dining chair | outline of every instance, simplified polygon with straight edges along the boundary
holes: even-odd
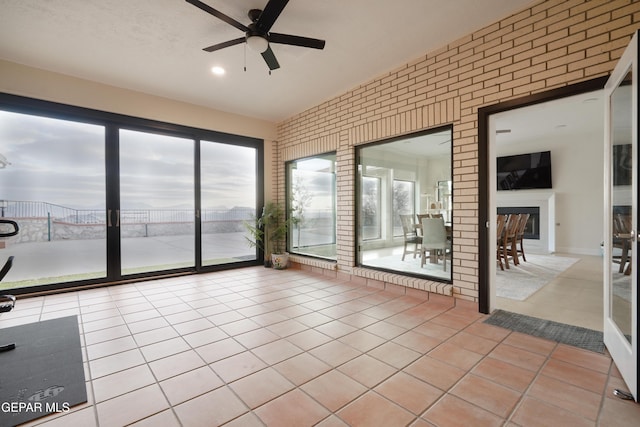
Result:
[[[516,246],[516,233],[520,214],[510,214],[507,219],[502,237],[499,242],[498,249],[500,255],[505,264],[506,269],[510,269],[509,260],[511,258],[515,266],[519,264]]]
[[[504,264],[502,260],[501,249],[501,242],[505,227],[508,215],[498,214],[497,217],[496,239],[497,245],[497,261],[501,269],[504,270]]]
[[[422,236],[421,226],[423,217],[424,218],[430,218],[430,216],[431,214],[426,213],[428,214],[417,214],[417,227],[419,231],[418,235],[421,236]]]
[[[414,259],[420,252],[418,246],[422,243],[422,238],[418,236],[413,219],[413,215],[400,214],[399,216],[401,221],[403,231],[404,243],[403,253],[402,257],[402,261],[404,261],[406,254],[413,254]],[[411,245],[413,245],[413,249],[408,248]]]
[[[516,240],[516,253],[522,255],[522,259],[526,262],[526,256],[524,250],[523,243],[526,226],[530,216],[530,214],[526,213],[524,214],[520,214],[517,228],[516,233],[515,242]]]
[[[620,250],[620,254],[612,257],[612,262],[620,264],[619,271],[617,272],[627,275],[631,274],[631,258],[630,253],[631,249],[632,237],[630,233],[631,227],[631,218],[629,215],[617,214],[613,216],[613,232],[612,247]]]
[[[423,236],[422,235],[421,254],[421,267],[425,266],[426,252],[429,251],[431,261],[436,263],[440,254],[443,256],[443,267],[446,272],[446,260],[447,250],[450,249],[450,243],[447,237],[446,227],[442,218],[423,218],[421,223]]]

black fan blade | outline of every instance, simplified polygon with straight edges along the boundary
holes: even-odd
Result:
[[[189,3],[212,15],[225,22],[246,33],[249,29],[246,26],[230,17],[222,13],[202,2],[198,0],[185,0]]]
[[[218,50],[231,46],[243,43],[245,42],[245,36],[240,38],[221,43],[207,47],[202,50],[204,50],[208,52],[212,52]]]
[[[265,33],[269,32],[269,31],[284,8],[287,4],[289,0],[270,0],[265,7],[256,23],[257,28],[261,31]]]
[[[280,66],[270,46],[266,51],[261,54],[263,58],[267,64],[270,70],[274,70],[280,68]]]
[[[284,34],[274,33],[269,33],[268,38],[270,42],[298,46],[319,49],[323,49],[325,45],[325,41],[323,40],[304,37]]]

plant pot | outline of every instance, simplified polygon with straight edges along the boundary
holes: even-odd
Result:
[[[289,255],[289,253],[284,252],[286,253],[278,254],[272,254],[271,259],[272,265],[274,269],[286,269],[288,265]]]

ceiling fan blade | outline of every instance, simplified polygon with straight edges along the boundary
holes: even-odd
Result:
[[[267,64],[270,70],[274,70],[280,68],[280,66],[270,46],[266,51],[261,54],[263,58]]]
[[[225,48],[231,46],[243,43],[245,42],[245,37],[240,37],[242,38],[235,39],[225,42],[217,44],[207,47],[203,49],[204,51],[211,52]]]
[[[249,31],[248,27],[228,16],[222,13],[202,2],[198,0],[185,0],[189,3],[212,15],[225,22],[244,32]]]
[[[325,45],[325,41],[323,40],[310,38],[299,36],[283,34],[275,33],[270,33],[268,36],[269,42],[298,46],[319,49],[323,49]]]
[[[265,7],[262,12],[256,23],[257,28],[261,31],[265,33],[269,31],[284,8],[287,4],[289,0],[270,0]]]

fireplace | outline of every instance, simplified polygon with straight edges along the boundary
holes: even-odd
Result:
[[[531,206],[532,207],[497,207],[497,214],[530,214],[529,218],[525,227],[524,236],[525,239],[540,240],[540,208]]]
[[[527,237],[527,251],[530,253],[536,253],[547,254],[555,252],[556,221],[555,216],[555,192],[551,191],[537,191],[523,190],[521,191],[498,191],[496,197],[496,212],[503,208],[507,208],[509,212],[515,213],[514,209],[526,209],[534,219],[530,219],[530,226],[535,230],[538,237],[534,238]],[[528,209],[537,208],[537,213],[532,214]],[[523,212],[518,210],[517,213]]]

